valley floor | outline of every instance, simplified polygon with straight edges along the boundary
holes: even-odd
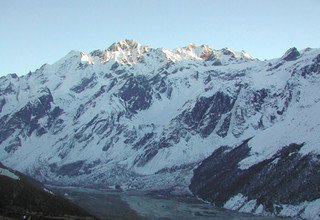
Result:
[[[96,216],[102,219],[205,219],[232,219],[267,220],[276,219],[278,218],[255,216],[248,214],[234,212],[214,207],[210,204],[204,203],[193,197],[171,197],[160,195],[134,191],[124,192],[110,191],[84,188],[64,187],[56,187],[50,186],[51,190],[66,197],[85,209],[86,209]]]

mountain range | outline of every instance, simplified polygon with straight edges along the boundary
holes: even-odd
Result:
[[[145,46],[131,40],[122,40],[103,50],[96,50],[89,53],[72,51],[52,65],[45,64],[35,71],[22,76],[11,74],[0,78],[0,159],[5,165],[35,178],[45,184],[100,187],[120,186],[126,190],[151,190],[174,194],[193,194],[220,207],[258,214],[320,219],[320,116],[320,49],[307,48],[299,51],[292,47],[280,58],[262,61],[243,51],[234,51],[227,48],[216,50],[206,45],[197,46],[193,44],[172,50]]]

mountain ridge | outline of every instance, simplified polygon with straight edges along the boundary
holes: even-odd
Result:
[[[0,202],[1,218],[26,219],[26,218],[41,219],[53,219],[57,218],[62,219],[97,219],[96,217],[62,197],[54,194],[54,193],[46,188],[40,183],[31,178],[9,168],[4,166],[0,162],[0,181],[1,187]]]
[[[0,79],[0,143],[1,161],[8,166],[32,176],[45,183],[81,186],[108,187],[119,185],[124,189],[147,190],[161,190],[175,194],[196,193],[206,182],[206,176],[214,177],[215,173],[207,173],[203,176],[192,172],[216,151],[225,153],[240,146],[244,140],[251,138],[248,142],[248,152],[241,158],[236,158],[237,163],[232,167],[237,175],[262,163],[266,163],[266,167],[271,167],[277,162],[276,155],[291,144],[302,145],[297,152],[302,157],[293,157],[298,161],[310,162],[319,155],[319,141],[320,121],[316,116],[320,106],[319,80],[320,64],[320,50],[308,48],[300,51],[294,48],[289,49],[282,57],[265,61],[244,58],[227,50],[211,58],[195,59],[194,44],[166,57],[161,49],[151,49],[140,57],[127,52],[120,54],[116,59],[126,57],[125,63],[112,58],[105,62],[101,62],[99,53],[85,54],[75,51],[51,65],[44,65],[39,69],[24,76],[9,75]],[[311,197],[298,195],[292,204],[284,196],[279,200],[271,200],[277,208],[272,209],[269,203],[258,200],[254,204],[255,195],[246,195],[245,187],[234,192],[221,206],[261,214],[299,217],[313,203],[317,208],[320,204],[309,201]],[[263,172],[269,176],[276,175],[263,169],[253,174],[258,176]],[[289,154],[283,154],[278,161],[285,161],[290,158]],[[205,182],[199,184],[199,180],[191,181],[195,175]],[[289,205],[295,208],[296,212],[288,212]],[[232,206],[231,201],[239,201],[239,206]],[[122,41],[121,50],[128,48]],[[251,187],[256,187],[259,182],[254,182]],[[298,205],[306,200],[306,206]],[[304,158],[308,154],[316,156]],[[135,49],[140,45],[133,43]],[[287,186],[295,184],[293,180]],[[285,163],[280,163],[282,170]]]
[[[168,60],[174,62],[193,59],[194,60],[216,60],[217,63],[222,61],[222,63],[226,63],[225,60],[227,59],[231,60],[231,59],[238,60],[236,62],[241,62],[237,59],[241,59],[241,61],[255,60],[255,58],[246,52],[242,50],[243,51],[234,51],[230,49],[226,48],[219,50],[215,50],[206,45],[197,46],[193,43],[191,43],[187,46],[182,47],[171,50],[164,48],[159,48],[155,49],[149,46],[143,45],[133,40],[126,39],[114,43],[105,50],[95,50],[89,53],[78,51],[72,51],[68,54],[80,53],[81,59],[84,63],[90,64],[99,63],[105,63],[109,61],[113,60],[119,63],[131,65],[137,64],[137,62],[143,62],[144,56],[153,56],[155,53]]]

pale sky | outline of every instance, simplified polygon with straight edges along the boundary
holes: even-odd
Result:
[[[244,50],[261,60],[279,57],[289,48],[295,46],[300,50],[307,47],[320,48],[320,0],[156,0],[34,0],[0,0],[0,75],[15,73],[22,75],[35,70],[45,63],[52,64],[72,50],[88,52],[98,49],[105,49],[113,43],[122,39],[133,39],[140,43],[156,48],[163,47],[171,49],[188,45],[191,41],[197,45],[206,44],[217,50],[226,47],[236,50]]]

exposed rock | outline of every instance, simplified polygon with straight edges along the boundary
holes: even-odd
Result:
[[[217,150],[209,157],[194,171],[194,175],[191,181],[190,189],[194,194],[203,199],[211,202],[221,207],[231,198],[239,193],[245,196],[250,200],[256,199],[257,203],[255,208],[262,204],[266,211],[277,214],[281,211],[274,208],[278,205],[285,204],[298,204],[304,201],[311,201],[320,197],[320,188],[317,186],[320,181],[320,175],[318,171],[320,168],[319,156],[307,155],[303,156],[298,153],[300,149],[303,145],[293,144],[285,147],[271,158],[256,164],[244,170],[239,169],[238,163],[248,155],[250,151],[248,140],[239,146],[233,149],[222,147]]]
[[[83,92],[85,89],[90,88],[91,88],[97,84],[96,79],[96,77],[94,73],[90,78],[86,78],[86,77],[81,79],[81,82],[77,85],[71,88],[70,90],[75,91],[73,92],[79,93]]]
[[[4,106],[6,102],[7,101],[3,98],[1,99],[0,100],[0,113],[1,113]]]
[[[313,63],[310,65],[304,66],[298,71],[305,79],[308,75],[315,74],[313,73],[318,74],[320,73],[320,54],[315,58],[313,59]],[[297,70],[295,70],[293,74],[297,72]]]
[[[231,117],[233,115],[229,114],[224,118],[224,119],[222,124],[218,131],[216,132],[219,136],[224,137],[226,137],[227,136],[230,125]]]
[[[46,65],[28,75],[19,77],[10,76],[0,77],[0,160],[47,183],[56,184],[98,187],[117,184],[126,189],[137,189],[173,192],[186,191],[192,175],[192,169],[216,149],[213,157],[204,162],[208,171],[212,170],[216,173],[206,172],[194,175],[202,181],[192,180],[193,191],[202,197],[223,206],[232,198],[238,195],[248,203],[246,211],[258,210],[256,205],[277,214],[277,208],[272,209],[273,205],[296,205],[304,199],[309,201],[318,196],[317,191],[306,188],[307,184],[315,185],[317,175],[306,174],[316,169],[319,151],[316,145],[320,127],[320,121],[317,115],[319,108],[319,83],[320,58],[318,49],[305,49],[299,56],[293,48],[285,57],[266,61],[258,61],[243,51],[215,50],[208,47],[192,45],[174,50],[152,49],[131,41],[122,41],[105,50],[94,51],[90,54],[74,51],[52,65]],[[274,195],[267,186],[284,181],[281,175],[287,175],[287,168],[306,189],[307,193],[303,193],[296,182],[288,177],[289,182]],[[269,134],[268,141],[278,143],[306,143],[301,151],[289,147],[291,156],[285,154],[282,146],[272,144],[268,146],[256,136]],[[251,172],[239,169],[239,160],[254,158],[255,154],[262,156],[247,169]],[[251,140],[260,142],[249,149],[245,142],[241,147],[233,148],[249,137],[255,137]],[[295,188],[297,196],[287,191]],[[271,164],[270,157],[277,158]],[[211,179],[215,181],[208,185]],[[292,197],[287,198],[284,193]],[[231,146],[218,148],[224,145]]]
[[[68,175],[69,177],[71,176],[75,176],[80,174],[79,172],[83,165],[84,165],[85,161],[77,161],[75,162],[63,165],[61,167],[55,168],[57,173],[60,175]]]
[[[143,76],[138,76],[136,77],[132,77],[128,79],[121,89],[120,88],[119,94],[122,100],[124,100],[128,109],[129,110],[134,113],[140,110],[148,109],[151,104],[152,100],[152,93],[150,84],[149,84],[147,79]]]
[[[298,52],[297,48],[293,47],[294,48],[290,48],[288,51],[287,49],[286,53],[280,58],[286,61],[293,61],[297,59],[300,55],[299,50]]]
[[[5,170],[9,170],[16,175],[19,179],[14,179],[0,174],[0,218],[3,219],[11,218],[18,219],[89,219],[94,219],[96,218],[81,208],[73,204],[68,200],[56,195],[52,192],[44,187],[41,183],[16,171],[14,171],[4,166],[0,162],[0,169]]]
[[[222,114],[229,112],[233,107],[235,100],[231,97],[221,92],[217,92],[217,93],[210,97],[200,97],[191,111],[185,111],[180,117],[182,117],[185,124],[191,128],[196,130],[204,137],[209,136],[213,131],[221,118]]]
[[[24,130],[29,137],[33,132],[39,128],[39,122],[38,124],[39,119],[44,117],[46,115],[50,115],[51,103],[53,102],[53,98],[50,92],[41,96],[33,102],[28,102],[26,106],[22,108],[7,119],[7,116],[2,117],[2,121],[5,123],[0,125],[0,144],[17,130],[20,129]],[[42,131],[39,131],[38,135],[41,135]]]

